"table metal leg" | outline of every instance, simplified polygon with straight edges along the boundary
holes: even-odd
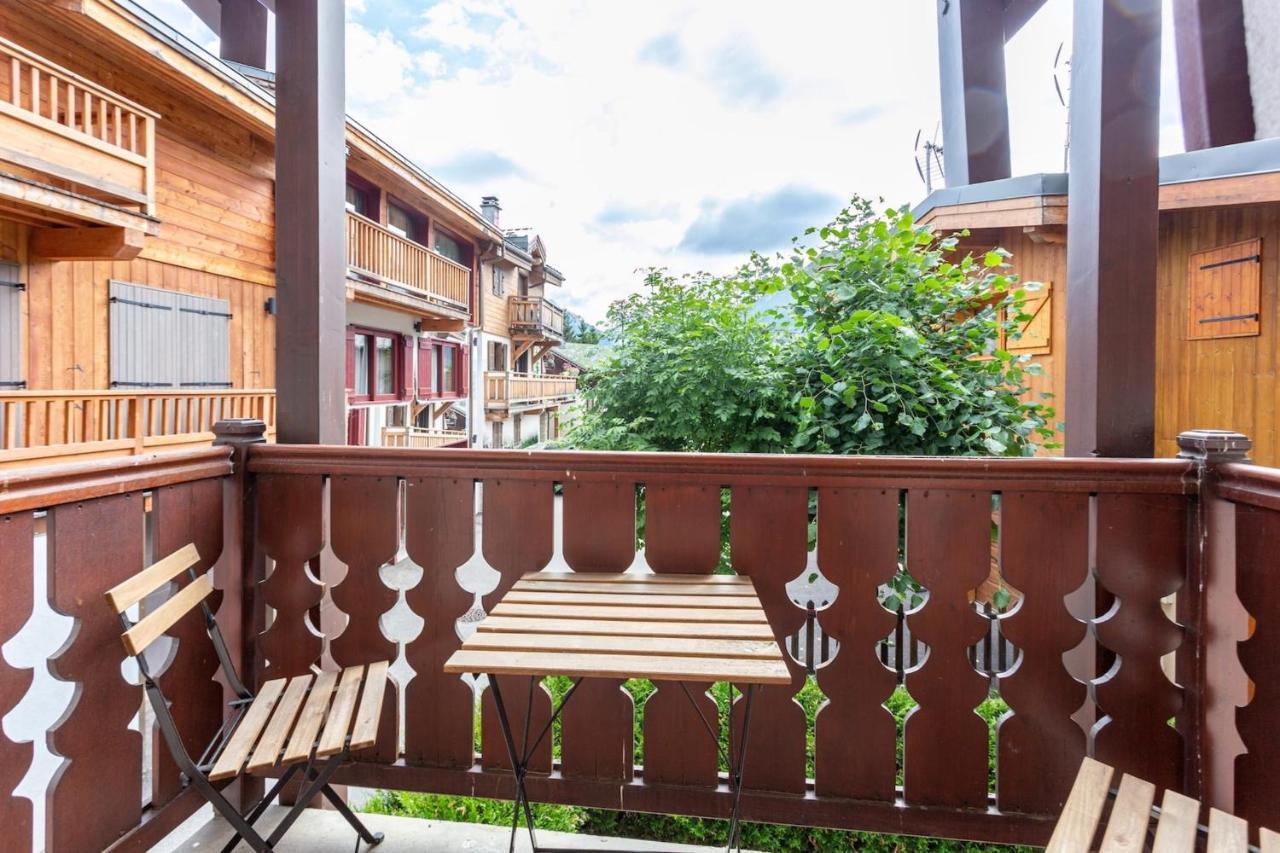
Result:
[[[743,771],[746,759],[752,707],[757,685],[748,685],[745,696],[744,716],[741,734],[741,741],[736,766],[730,764],[730,783],[733,794],[733,804],[730,822],[727,849],[731,853],[736,842],[740,852],[741,844],[739,837],[740,799],[741,795]],[[732,745],[732,705],[730,705],[730,742]]]

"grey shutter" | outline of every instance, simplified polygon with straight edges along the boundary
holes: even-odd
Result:
[[[112,388],[230,387],[229,303],[225,301],[115,281],[110,281],[110,359]]]
[[[0,390],[26,387],[22,375],[21,329],[22,285],[20,281],[20,267],[17,263],[0,262]]]

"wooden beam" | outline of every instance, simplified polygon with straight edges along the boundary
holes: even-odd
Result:
[[[422,331],[437,331],[456,332],[463,331],[466,325],[465,321],[460,319],[440,318],[428,318],[424,317],[420,321]]]
[[[525,353],[529,351],[533,345],[537,343],[537,339],[526,339],[520,343],[511,356],[511,363],[514,369],[515,362]]]
[[[268,10],[257,0],[221,0],[220,21],[220,58],[264,69],[267,63]]]
[[[344,187],[344,4],[311,0],[280,0],[277,6],[276,48],[277,80],[276,196],[282,200],[276,211],[278,317],[276,355],[278,440],[287,443],[345,444],[345,283],[346,273]]]
[[[136,229],[117,227],[77,227],[73,228],[34,228],[30,235],[29,250],[33,256],[46,260],[132,260],[143,250],[146,234]]]
[[[1245,26],[1242,0],[1173,0],[1173,15],[1184,140],[1186,150],[1196,150],[1249,141],[1256,137],[1245,38]]]
[[[556,341],[551,341],[538,344],[535,349],[531,359],[531,364],[535,364],[543,358],[543,356],[557,345]]]
[[[1005,0],[947,0],[938,4],[938,42],[946,182],[948,186],[960,186],[1006,178],[1011,175],[1011,163],[1005,70],[1003,16]]]
[[[1076,0],[1074,10],[1069,206],[1067,364],[1065,406],[1065,443],[1067,456],[1147,457],[1154,450],[1155,351],[1158,220],[1158,151],[1161,0]]]
[[[1066,241],[1066,228],[1062,225],[1049,225],[1047,226],[1029,226],[1022,229],[1023,233],[1033,242],[1039,244],[1055,244],[1064,245]]]

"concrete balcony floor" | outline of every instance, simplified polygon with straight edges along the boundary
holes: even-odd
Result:
[[[509,828],[372,814],[359,814],[371,831],[384,833],[385,839],[378,847],[356,846],[357,835],[337,812],[326,809],[308,809],[298,819],[275,850],[285,853],[345,853],[374,850],[378,853],[454,853],[507,853],[510,841]],[[537,835],[540,846],[598,851],[679,851],[683,853],[715,853],[724,847],[706,847],[581,835],[540,830]],[[234,834],[224,820],[211,814],[206,806],[153,850],[168,853],[220,850]],[[257,823],[266,835],[287,813],[286,807],[272,806]],[[530,850],[528,835],[522,825],[515,850],[525,853]],[[249,845],[241,843],[235,851],[250,851]]]

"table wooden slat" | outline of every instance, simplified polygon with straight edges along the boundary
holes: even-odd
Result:
[[[450,673],[484,673],[494,675],[517,675],[616,678],[647,678],[657,680],[675,680],[702,683],[725,681],[747,684],[789,684],[793,676],[781,658],[774,661],[691,657],[665,657],[646,654],[590,654],[473,650],[464,646],[445,663],[444,671]]]
[[[614,584],[619,583],[645,583],[651,580],[665,584],[691,584],[737,586],[753,586],[749,577],[735,575],[693,575],[621,573],[531,572],[522,576],[519,581],[542,582],[555,582],[569,580],[581,583]]]
[[[617,620],[580,619],[490,615],[477,624],[477,632],[576,634],[587,636],[678,637],[717,639],[773,640],[772,629],[766,624],[665,621],[659,622],[644,622]]]
[[[504,599],[491,612],[496,615],[611,620],[627,620],[657,622],[669,620],[692,622],[735,622],[767,624],[763,610],[749,610],[722,608],[687,608],[683,607],[661,608],[642,606],[608,606],[507,603]]]
[[[759,610],[760,606],[754,596],[676,595],[662,595],[647,593],[621,594],[601,594],[553,591],[530,591],[513,589],[502,600],[507,603],[523,603],[547,605],[631,606],[663,608],[672,607],[746,609]]]
[[[734,658],[765,660],[778,659],[777,644],[772,640],[734,640],[674,637],[593,636],[569,634],[532,634],[484,632],[469,638],[466,644],[467,649],[501,651],[559,651],[577,654],[647,654],[668,657]]]
[[[605,583],[558,580],[519,580],[513,587],[513,591],[536,592],[574,592],[607,595],[640,593],[658,596],[671,595],[679,596],[702,595],[726,596],[755,599],[755,591],[750,585],[736,584],[710,584],[647,582],[623,582]]]

